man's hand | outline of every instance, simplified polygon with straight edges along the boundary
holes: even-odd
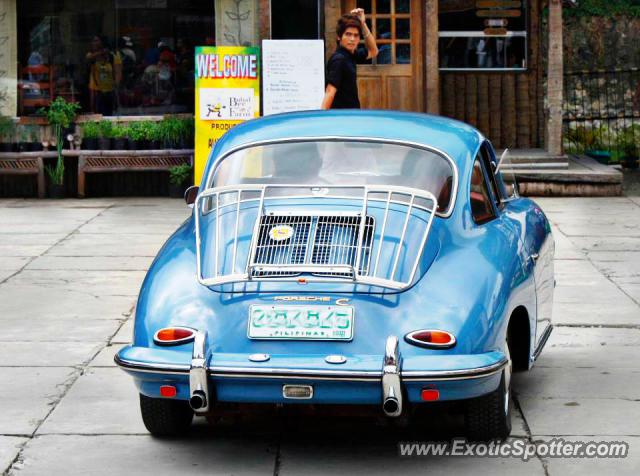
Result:
[[[364,25],[366,20],[365,19],[365,12],[363,8],[356,8],[352,10],[351,11],[350,13],[358,16],[359,21]]]
[[[350,14],[356,15],[361,23],[362,27],[362,31],[363,37],[368,54],[367,55],[367,59],[373,58],[377,56],[379,51],[374,38],[367,25],[366,21],[365,12],[363,8],[358,8],[351,10]]]

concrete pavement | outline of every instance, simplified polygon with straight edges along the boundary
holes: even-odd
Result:
[[[515,408],[513,438],[529,441],[547,440],[557,436],[580,440],[625,440],[631,445],[629,458],[600,460],[536,458],[525,463],[517,459],[456,457],[398,458],[397,441],[440,440],[462,433],[462,421],[454,416],[434,414],[419,424],[403,428],[389,427],[372,420],[303,418],[288,414],[245,420],[230,419],[212,427],[198,420],[190,437],[161,441],[148,436],[139,416],[137,393],[130,378],[113,366],[113,354],[131,338],[133,308],[144,274],[163,241],[189,213],[181,200],[146,198],[47,201],[0,200],[0,412],[0,471],[14,475],[154,473],[158,474],[276,474],[283,475],[341,473],[374,475],[395,472],[418,474],[593,474],[605,472],[640,475],[640,370],[637,363],[640,350],[640,197],[614,198],[551,198],[537,200],[553,222],[556,242],[556,296],[553,315],[556,328],[534,370],[514,377]]]

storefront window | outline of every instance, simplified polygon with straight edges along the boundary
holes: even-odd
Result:
[[[215,43],[214,0],[111,0],[107,2],[87,2],[79,0],[21,0],[18,12],[19,112],[22,116],[31,114],[57,96],[80,103],[84,113],[100,113],[104,115],[153,115],[169,113],[192,113],[194,105],[194,46]]]
[[[475,1],[439,0],[439,64],[441,70],[524,70],[527,66],[527,23],[525,2],[506,0],[481,0]]]
[[[390,65],[411,64],[411,20],[410,0],[357,0],[356,6],[365,10],[368,23],[375,37],[379,52],[378,56],[368,61],[369,64]]]

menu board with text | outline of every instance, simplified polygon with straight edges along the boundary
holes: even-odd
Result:
[[[263,76],[263,115],[294,111],[319,109],[324,95],[324,42],[320,40],[263,40],[262,44]]]

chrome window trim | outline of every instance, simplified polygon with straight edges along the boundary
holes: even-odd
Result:
[[[363,142],[378,143],[411,147],[427,151],[439,155],[450,163],[453,173],[453,181],[452,185],[451,196],[448,207],[445,213],[436,211],[436,215],[442,218],[446,218],[450,217],[454,209],[458,193],[459,174],[455,161],[445,152],[437,148],[416,142],[410,141],[362,136],[299,136],[295,137],[248,142],[234,147],[216,159],[214,161],[206,178],[204,190],[200,190],[200,194],[204,191],[212,189],[213,178],[221,162],[234,153],[246,148],[283,143],[302,142],[318,142],[322,141],[335,142],[345,141],[346,142]],[[245,184],[236,184],[217,188],[232,187],[238,187]],[[331,186],[339,189],[340,185],[331,185]],[[323,188],[322,183],[318,187]],[[314,185],[312,184],[305,184],[308,186]],[[421,189],[422,190],[431,193],[430,191]]]

